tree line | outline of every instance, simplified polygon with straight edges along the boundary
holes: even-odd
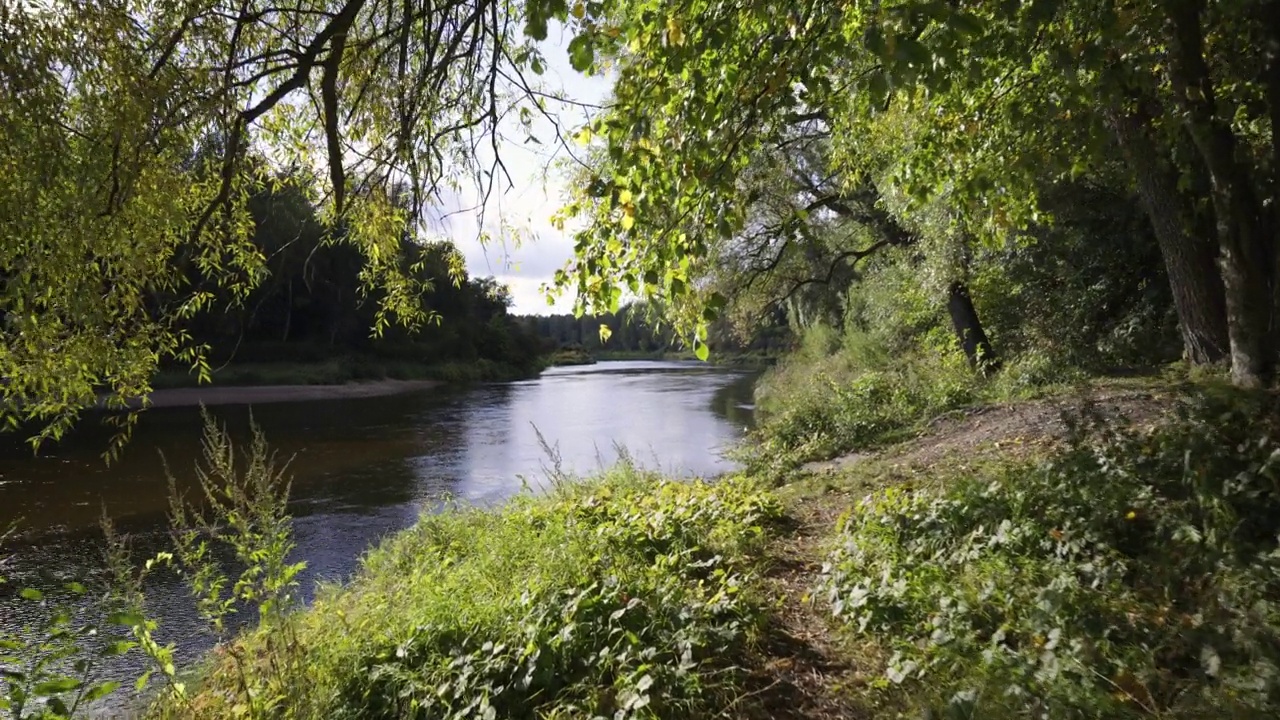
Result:
[[[210,363],[297,361],[311,362],[347,356],[401,361],[423,365],[484,360],[505,364],[515,372],[530,372],[538,365],[539,345],[510,311],[512,300],[508,289],[492,278],[469,276],[457,248],[448,241],[419,242],[402,232],[393,250],[410,286],[423,321],[412,327],[390,322],[378,333],[381,288],[370,288],[363,276],[359,250],[343,240],[344,228],[327,226],[298,177],[286,174],[253,194],[246,203],[253,228],[249,238],[253,251],[261,257],[261,279],[243,293],[217,287],[194,260],[187,265],[191,285],[215,287],[211,304],[220,311],[196,315],[185,327],[192,342],[206,346]]]
[[[570,313],[523,316],[519,318],[526,330],[538,337],[545,352],[569,348],[581,348],[590,353],[620,352],[655,355],[686,350],[684,339],[670,322],[662,322],[662,314],[642,302],[632,302],[621,306],[617,312],[577,315]],[[711,345],[720,353],[755,351],[780,352],[791,344],[791,332],[783,317],[777,317],[775,322],[752,330],[749,335],[744,336],[727,323],[718,323],[713,327]]]

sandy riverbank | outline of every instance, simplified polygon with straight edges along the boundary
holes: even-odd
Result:
[[[230,405],[378,397],[430,389],[444,384],[438,380],[382,380],[376,381],[329,385],[206,386],[198,387],[154,390],[148,397],[148,407],[166,407]]]

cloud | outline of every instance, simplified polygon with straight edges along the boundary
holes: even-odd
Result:
[[[546,109],[556,122],[536,117],[530,127],[541,143],[525,142],[526,133],[513,118],[498,151],[512,182],[508,185],[505,178],[480,211],[481,195],[473,187],[443,199],[441,217],[432,225],[455,242],[464,255],[469,273],[478,276],[493,276],[511,287],[515,312],[522,314],[545,314],[549,312],[566,312],[573,306],[572,297],[560,298],[551,309],[539,289],[572,257],[573,239],[552,226],[549,219],[567,198],[567,187],[557,165],[566,155],[555,138],[555,123],[569,135],[588,120],[587,110],[577,105],[547,100]],[[547,66],[541,79],[543,92],[559,94],[579,103],[600,103],[608,97],[612,82],[608,77],[584,77],[569,66],[567,48],[571,35],[562,28],[542,44]],[[481,243],[482,228],[490,239]]]

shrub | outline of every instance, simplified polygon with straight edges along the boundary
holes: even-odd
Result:
[[[1091,718],[1154,715],[1178,717],[1275,717],[1280,711],[1280,557],[1276,535],[1280,510],[1280,453],[1274,425],[1253,413],[1202,400],[1173,422],[1149,432],[1109,428],[1096,419],[1080,425],[1067,450],[1041,465],[1008,465],[959,475],[945,491],[888,489],[868,497],[850,512],[824,571],[823,587],[833,613],[856,635],[876,645],[888,659],[880,685],[901,701],[957,717]]]
[[[759,459],[801,461],[869,447],[894,438],[903,431],[935,414],[974,401],[983,382],[968,367],[960,351],[939,352],[922,348],[893,358],[886,347],[864,333],[852,330],[842,336],[827,328],[817,327],[806,331],[800,349],[782,361],[761,380],[758,393],[760,449]]]

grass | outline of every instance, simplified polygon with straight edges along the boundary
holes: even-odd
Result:
[[[235,647],[217,652],[188,701],[163,701],[152,714],[158,717],[230,717],[245,706],[242,676],[232,658],[254,658],[250,675],[260,678],[288,666],[294,675],[269,686],[280,690],[272,712],[310,717],[489,717],[522,718],[589,717],[686,718],[715,716],[741,695],[744,675],[739,667],[765,616],[759,556],[778,508],[768,493],[742,477],[715,483],[668,481],[625,464],[596,479],[559,484],[543,496],[522,495],[498,510],[455,509],[425,517],[369,554],[352,584],[323,588],[311,609],[294,617],[293,642],[286,650],[270,644],[280,628],[268,626],[234,639]],[[280,652],[306,659],[301,663],[276,662]]]
[[[596,364],[597,358],[580,346],[573,346],[559,349],[550,355],[547,363],[552,366],[564,366],[587,365]]]
[[[792,476],[778,493],[801,536],[787,541],[800,547],[808,565],[791,580],[813,593],[805,607],[794,611],[826,656],[823,665],[845,669],[811,691],[842,708],[835,716],[995,718],[1266,718],[1280,710],[1280,545],[1280,470],[1273,397],[1228,393],[1210,383],[1170,386],[1178,398],[1168,416],[1146,429],[1084,410],[1079,423],[1058,442],[939,457],[927,466],[899,462],[928,437],[822,475]]]

